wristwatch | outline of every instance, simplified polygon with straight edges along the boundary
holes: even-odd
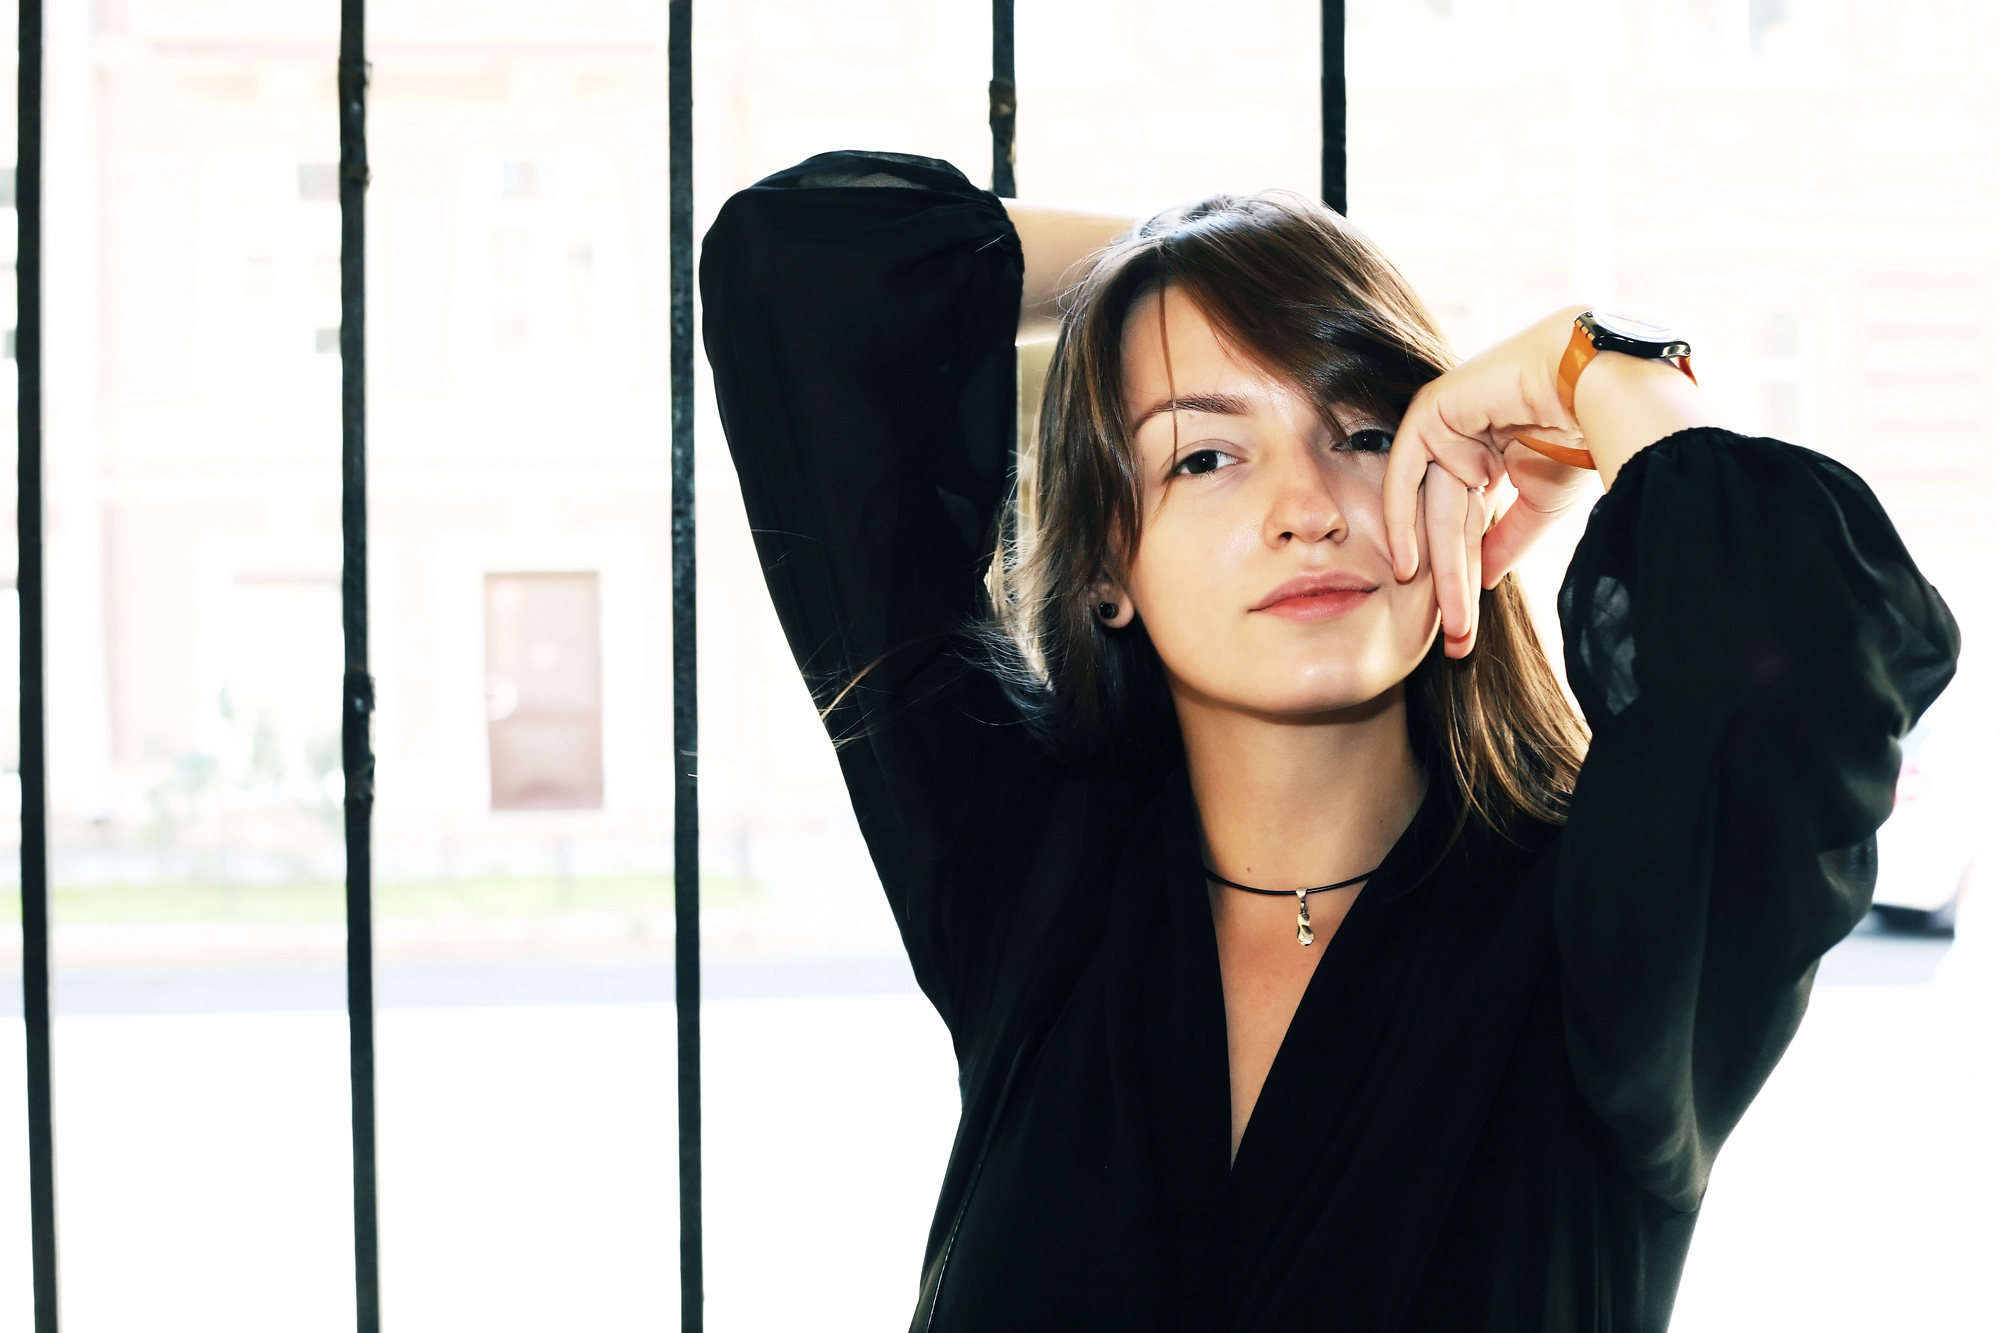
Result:
[[[1669,361],[1698,384],[1691,366],[1691,346],[1668,327],[1631,312],[1585,311],[1574,320],[1571,337],[1558,366],[1557,387],[1562,407],[1573,417],[1575,412],[1574,391],[1582,371],[1600,351],[1612,351],[1644,359]],[[1589,451],[1519,433],[1514,438],[1545,456],[1576,468],[1594,467]]]

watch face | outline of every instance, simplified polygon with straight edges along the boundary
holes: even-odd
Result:
[[[1589,311],[1579,318],[1579,324],[1586,327],[1592,344],[1598,351],[1615,351],[1649,359],[1659,359],[1688,356],[1691,348],[1666,323],[1649,312],[1630,308],[1614,309]]]
[[[1604,332],[1636,342],[1655,344],[1673,343],[1680,340],[1671,327],[1653,317],[1648,311],[1613,309],[1598,309],[1591,312],[1594,323]]]

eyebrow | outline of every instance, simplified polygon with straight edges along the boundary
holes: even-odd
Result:
[[[1184,397],[1163,399],[1138,416],[1129,427],[1134,430],[1156,415],[1172,411],[1176,411],[1229,416],[1251,416],[1251,409],[1247,399],[1239,396],[1210,394],[1197,394]]]

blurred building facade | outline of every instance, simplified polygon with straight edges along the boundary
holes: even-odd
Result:
[[[566,8],[561,24],[521,7],[416,6],[374,24],[370,217],[371,560],[383,874],[402,876],[665,868],[667,837],[655,817],[668,800],[666,473],[665,208],[663,13],[617,2]],[[49,141],[51,731],[58,881],[80,885],[197,878],[255,882],[339,878],[339,233],[331,9],[136,1],[51,15]],[[509,592],[587,579],[587,614],[559,615],[510,646]],[[572,724],[522,730],[539,685],[571,677]],[[565,765],[576,773],[526,800],[509,797]]]
[[[371,527],[382,875],[664,873],[670,791],[663,5],[600,0],[554,9],[420,0],[375,17],[370,215]],[[49,325],[53,714],[58,879],[77,885],[178,879],[329,880],[338,877],[338,259],[331,8],[227,0],[110,0],[51,14]],[[1966,618],[1982,671],[1987,594],[1962,574],[1992,555],[2000,273],[1995,20],[1983,6],[1944,0],[1871,7],[1854,0],[1353,0],[1348,55],[1352,215],[1406,268],[1464,353],[1569,299],[1635,300],[1667,310],[1691,331],[1704,381],[1737,422],[1833,453],[1874,483]],[[1214,189],[1317,188],[1317,4],[1261,0],[1217,12],[1187,0],[1020,4],[1020,186],[1025,197],[1143,213]],[[697,206],[703,224],[730,192],[815,150],[859,145],[942,155],[985,181],[986,9],[942,0],[883,0],[847,7],[760,0],[697,12]],[[837,885],[844,914],[870,890],[837,776],[766,606],[717,424],[700,420],[705,863],[720,876],[788,889]],[[494,588],[509,578],[588,580],[590,609],[507,648]],[[570,679],[567,722],[535,728],[515,714],[543,677]],[[1544,606],[1567,552],[1556,542],[1527,571]]]

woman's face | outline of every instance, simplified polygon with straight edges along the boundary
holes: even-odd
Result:
[[[1396,425],[1337,409],[1349,439],[1338,446],[1310,400],[1226,346],[1194,303],[1176,288],[1138,303],[1127,323],[1123,345],[1125,404],[1143,477],[1141,536],[1129,569],[1110,572],[1143,622],[1181,699],[1265,715],[1306,716],[1368,703],[1404,680],[1421,661],[1439,625],[1427,549],[1416,576],[1405,584],[1393,578],[1381,496],[1387,452]]]

